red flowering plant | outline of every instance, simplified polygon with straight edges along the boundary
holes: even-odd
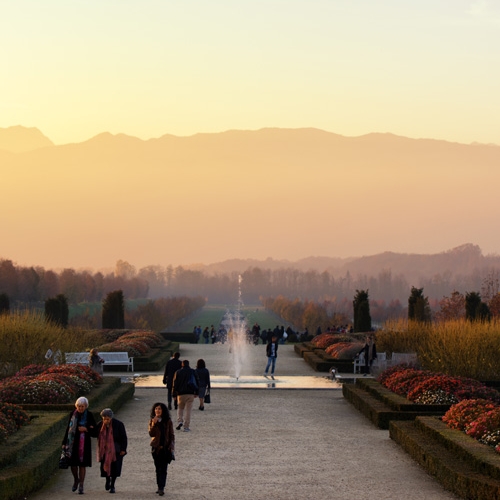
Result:
[[[31,376],[21,375],[25,372],[36,373],[36,369],[22,370],[12,377],[0,381],[0,401],[21,404],[58,404],[71,402],[76,395],[88,393],[97,381],[101,381],[102,377],[86,366],[78,365],[55,365],[45,369],[43,373]]]
[[[496,403],[496,404],[500,404],[500,392],[495,389],[481,384],[477,385],[476,380],[472,385],[464,383],[464,385],[456,390],[455,394],[459,401],[471,399],[482,399],[489,400]]]
[[[88,393],[96,383],[102,381],[102,376],[87,366],[74,364],[65,364],[61,365],[56,365],[52,366],[46,370],[46,374],[60,374],[65,377],[71,379],[72,383],[77,386],[77,392],[83,394]]]
[[[406,397],[410,391],[412,391],[414,387],[431,376],[431,372],[406,367],[406,368],[396,371],[391,375],[385,379],[383,385],[391,391],[399,395]]]
[[[363,346],[361,343],[353,342],[338,342],[327,347],[325,351],[326,353],[336,359],[353,359],[360,351]]]
[[[8,421],[12,423],[13,431],[18,430],[21,426],[25,425],[30,422],[29,414],[23,410],[20,406],[14,404],[6,403],[0,403],[0,417],[5,417]]]
[[[497,407],[484,413],[471,422],[465,429],[465,433],[477,440],[483,442],[487,441],[489,437],[500,429],[500,407]],[[498,446],[500,440],[495,443],[491,442],[487,443],[493,446]]]
[[[411,366],[406,363],[401,363],[390,367],[385,370],[377,377],[377,381],[386,387],[386,383],[387,379],[391,378],[395,373],[402,372],[406,370]]]
[[[407,396],[410,401],[416,401],[424,392],[431,391],[435,391],[439,389],[449,394],[455,395],[455,392],[465,383],[481,385],[480,383],[470,379],[466,379],[459,377],[451,377],[448,375],[436,374],[433,376],[427,377],[409,391]]]
[[[497,406],[494,402],[484,399],[465,399],[452,406],[445,414],[442,418],[442,421],[446,423],[449,428],[465,431],[469,427],[472,422],[485,413],[496,408]]]
[[[324,349],[333,344],[337,343],[338,341],[336,337],[338,337],[336,335],[329,333],[321,333],[323,334],[316,335],[311,341],[312,344],[319,348]]]
[[[117,352],[126,351],[131,356],[141,356],[146,354],[153,348],[157,346],[162,342],[162,338],[154,332],[141,330],[125,334],[121,336],[112,342],[100,346],[98,351],[105,352]]]
[[[141,330],[139,331],[134,331],[123,336],[118,340],[127,340],[136,339],[147,345],[150,348],[154,348],[161,344],[162,340],[162,337],[154,332],[150,331],[145,331]]]
[[[24,367],[18,371],[15,375],[16,376],[33,376],[38,375],[42,373],[47,370],[47,366],[46,365],[38,364],[32,364]]]

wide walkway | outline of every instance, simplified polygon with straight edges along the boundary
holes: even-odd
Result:
[[[370,500],[381,499],[428,500],[455,499],[411,459],[389,438],[388,431],[378,429],[344,400],[340,389],[333,382],[330,389],[287,389],[284,379],[301,376],[302,386],[314,385],[314,379],[325,383],[324,374],[315,373],[293,350],[293,346],[280,346],[274,387],[264,382],[260,388],[213,388],[212,401],[203,413],[194,408],[190,433],[176,431],[176,460],[169,468],[165,498],[179,500],[286,500],[303,499],[326,500]],[[123,499],[157,499],[153,464],[150,454],[147,426],[151,406],[158,401],[166,401],[166,389],[137,386],[134,399],[125,405],[116,416],[125,423],[129,438],[128,454],[124,461],[123,476],[117,480],[115,497]],[[181,344],[181,358],[188,358],[193,366],[198,358],[203,357],[214,378],[227,376],[232,369],[227,346]],[[58,471],[51,482],[41,491],[28,498],[38,500],[62,500],[74,495],[71,491],[72,480],[70,471]],[[266,360],[264,346],[252,346],[246,356],[246,365],[241,376],[261,379]],[[99,475],[98,463],[87,471],[85,494],[92,499],[110,498]],[[152,386],[160,379],[151,377]]]

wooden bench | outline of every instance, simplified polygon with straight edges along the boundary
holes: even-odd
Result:
[[[99,352],[99,355],[105,362],[103,366],[127,366],[127,370],[134,371],[134,358],[129,356],[127,352]],[[66,363],[71,364],[83,364],[88,365],[89,359],[89,352],[70,352],[65,354]]]

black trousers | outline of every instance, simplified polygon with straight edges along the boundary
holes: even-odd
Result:
[[[159,489],[164,489],[166,484],[167,476],[167,470],[168,466],[167,457],[161,455],[156,457],[153,453],[153,458],[155,466],[156,473],[156,477],[157,485]]]

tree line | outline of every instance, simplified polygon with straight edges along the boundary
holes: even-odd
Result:
[[[372,330],[372,322],[371,303],[368,290],[357,290],[350,304],[350,313],[337,311],[330,301],[317,302],[305,300],[289,299],[283,296],[262,298],[262,303],[264,307],[302,331],[307,330],[311,335],[327,331],[346,331],[352,329],[353,332],[367,332]],[[469,292],[464,295],[454,290],[449,297],[444,297],[439,303],[439,309],[433,313],[423,288],[412,287],[406,310],[408,321],[427,323],[465,319],[471,322],[483,322],[500,318],[500,293],[497,285],[490,289],[491,295],[487,295],[483,298],[479,292]]]
[[[46,299],[62,294],[70,304],[101,302],[109,292],[121,289],[127,299],[157,299],[163,297],[188,296],[202,296],[212,304],[234,304],[238,296],[239,277],[242,277],[242,300],[248,305],[261,303],[261,298],[283,296],[293,300],[312,301],[321,304],[326,303],[329,312],[352,317],[352,298],[358,290],[369,290],[371,315],[374,322],[380,323],[387,319],[407,316],[407,298],[411,288],[403,275],[394,276],[390,270],[382,270],[375,276],[360,275],[353,277],[348,271],[342,276],[335,277],[327,271],[302,271],[293,268],[267,269],[253,266],[240,273],[232,272],[211,275],[199,270],[176,267],[148,266],[138,270],[126,261],[119,260],[112,272],[105,273],[65,269],[58,272],[40,267],[28,267],[16,266],[11,260],[0,260],[0,292],[8,295],[13,308],[35,303],[43,304]],[[495,269],[482,269],[469,275],[453,276],[446,274],[421,279],[418,288],[425,288],[431,310],[435,312],[440,310],[440,301],[452,291],[457,291],[462,294],[477,292],[486,300],[498,290],[499,271]]]

